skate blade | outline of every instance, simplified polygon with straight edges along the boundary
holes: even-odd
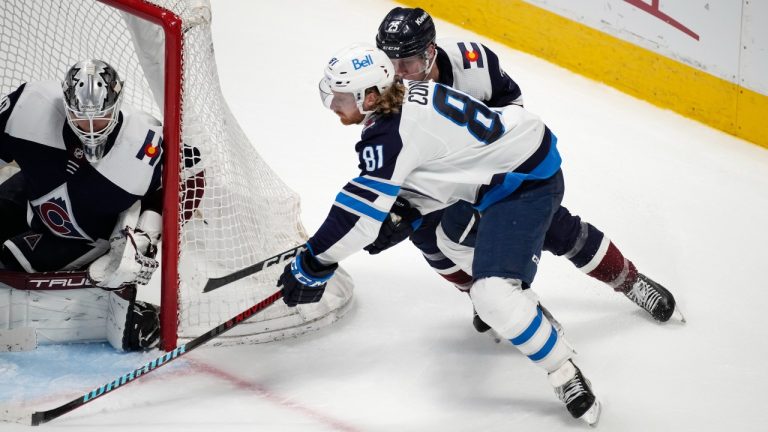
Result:
[[[487,333],[496,344],[498,344],[505,339],[494,330],[490,329]]]
[[[681,323],[685,323],[687,322],[685,317],[679,307],[676,305],[671,318],[673,318],[681,322]]]
[[[588,411],[587,411],[579,418],[592,427],[596,427],[599,420],[602,408],[602,405],[598,399],[595,399],[595,401]]]

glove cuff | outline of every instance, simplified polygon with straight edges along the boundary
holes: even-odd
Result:
[[[326,283],[334,275],[335,271],[338,267],[338,264],[324,265],[317,260],[309,253],[305,251],[300,254],[297,258],[292,261],[290,269],[292,274],[298,281],[304,285],[312,287],[318,287]]]

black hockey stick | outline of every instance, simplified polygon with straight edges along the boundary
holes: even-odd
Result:
[[[9,420],[35,426],[48,422],[76,409],[145,375],[177,359],[218,336],[228,331],[268,307],[282,297],[282,291],[278,291],[268,297],[202,335],[185,344],[179,345],[175,349],[136,369],[122,375],[67,403],[46,411],[38,411],[31,413],[13,413],[6,411],[1,414]]]
[[[62,290],[86,288],[92,288],[94,286],[88,275],[87,271],[66,271],[46,272],[30,273],[0,269],[0,282],[13,288],[23,290]]]
[[[239,270],[227,275],[217,278],[209,278],[202,292],[209,292],[216,289],[251,275],[264,269],[283,262],[298,255],[301,252],[306,249],[304,245],[300,245],[272,257]]]

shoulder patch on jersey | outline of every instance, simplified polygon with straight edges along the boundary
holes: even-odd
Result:
[[[484,60],[482,51],[478,43],[472,42],[467,43],[463,42],[458,42],[457,45],[462,55],[463,65],[464,69],[480,68],[484,68]]]
[[[162,137],[153,130],[149,130],[145,139],[143,145],[136,155],[136,158],[152,166],[154,166],[160,159],[163,151],[162,146]]]

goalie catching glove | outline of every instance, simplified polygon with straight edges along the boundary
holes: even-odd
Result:
[[[419,211],[411,207],[410,202],[398,196],[388,215],[381,227],[378,235],[374,242],[364,248],[371,255],[379,253],[398,244],[410,236],[418,225],[420,221],[421,215]]]
[[[160,235],[162,218],[158,213],[151,211],[144,211],[139,219],[136,228],[126,226],[119,230],[115,236],[110,239],[110,249],[108,253],[94,261],[88,268],[88,273],[90,278],[97,287],[113,289],[130,284],[146,285],[150,280],[152,275],[159,265],[158,261],[154,258],[157,252],[157,245]]]
[[[298,304],[302,304],[319,302],[323,294],[328,281],[333,275],[339,264],[324,265],[317,260],[309,251],[304,251],[297,256],[294,260],[285,267],[283,272],[278,281],[277,286],[282,288],[283,300],[287,306],[293,307]]]

